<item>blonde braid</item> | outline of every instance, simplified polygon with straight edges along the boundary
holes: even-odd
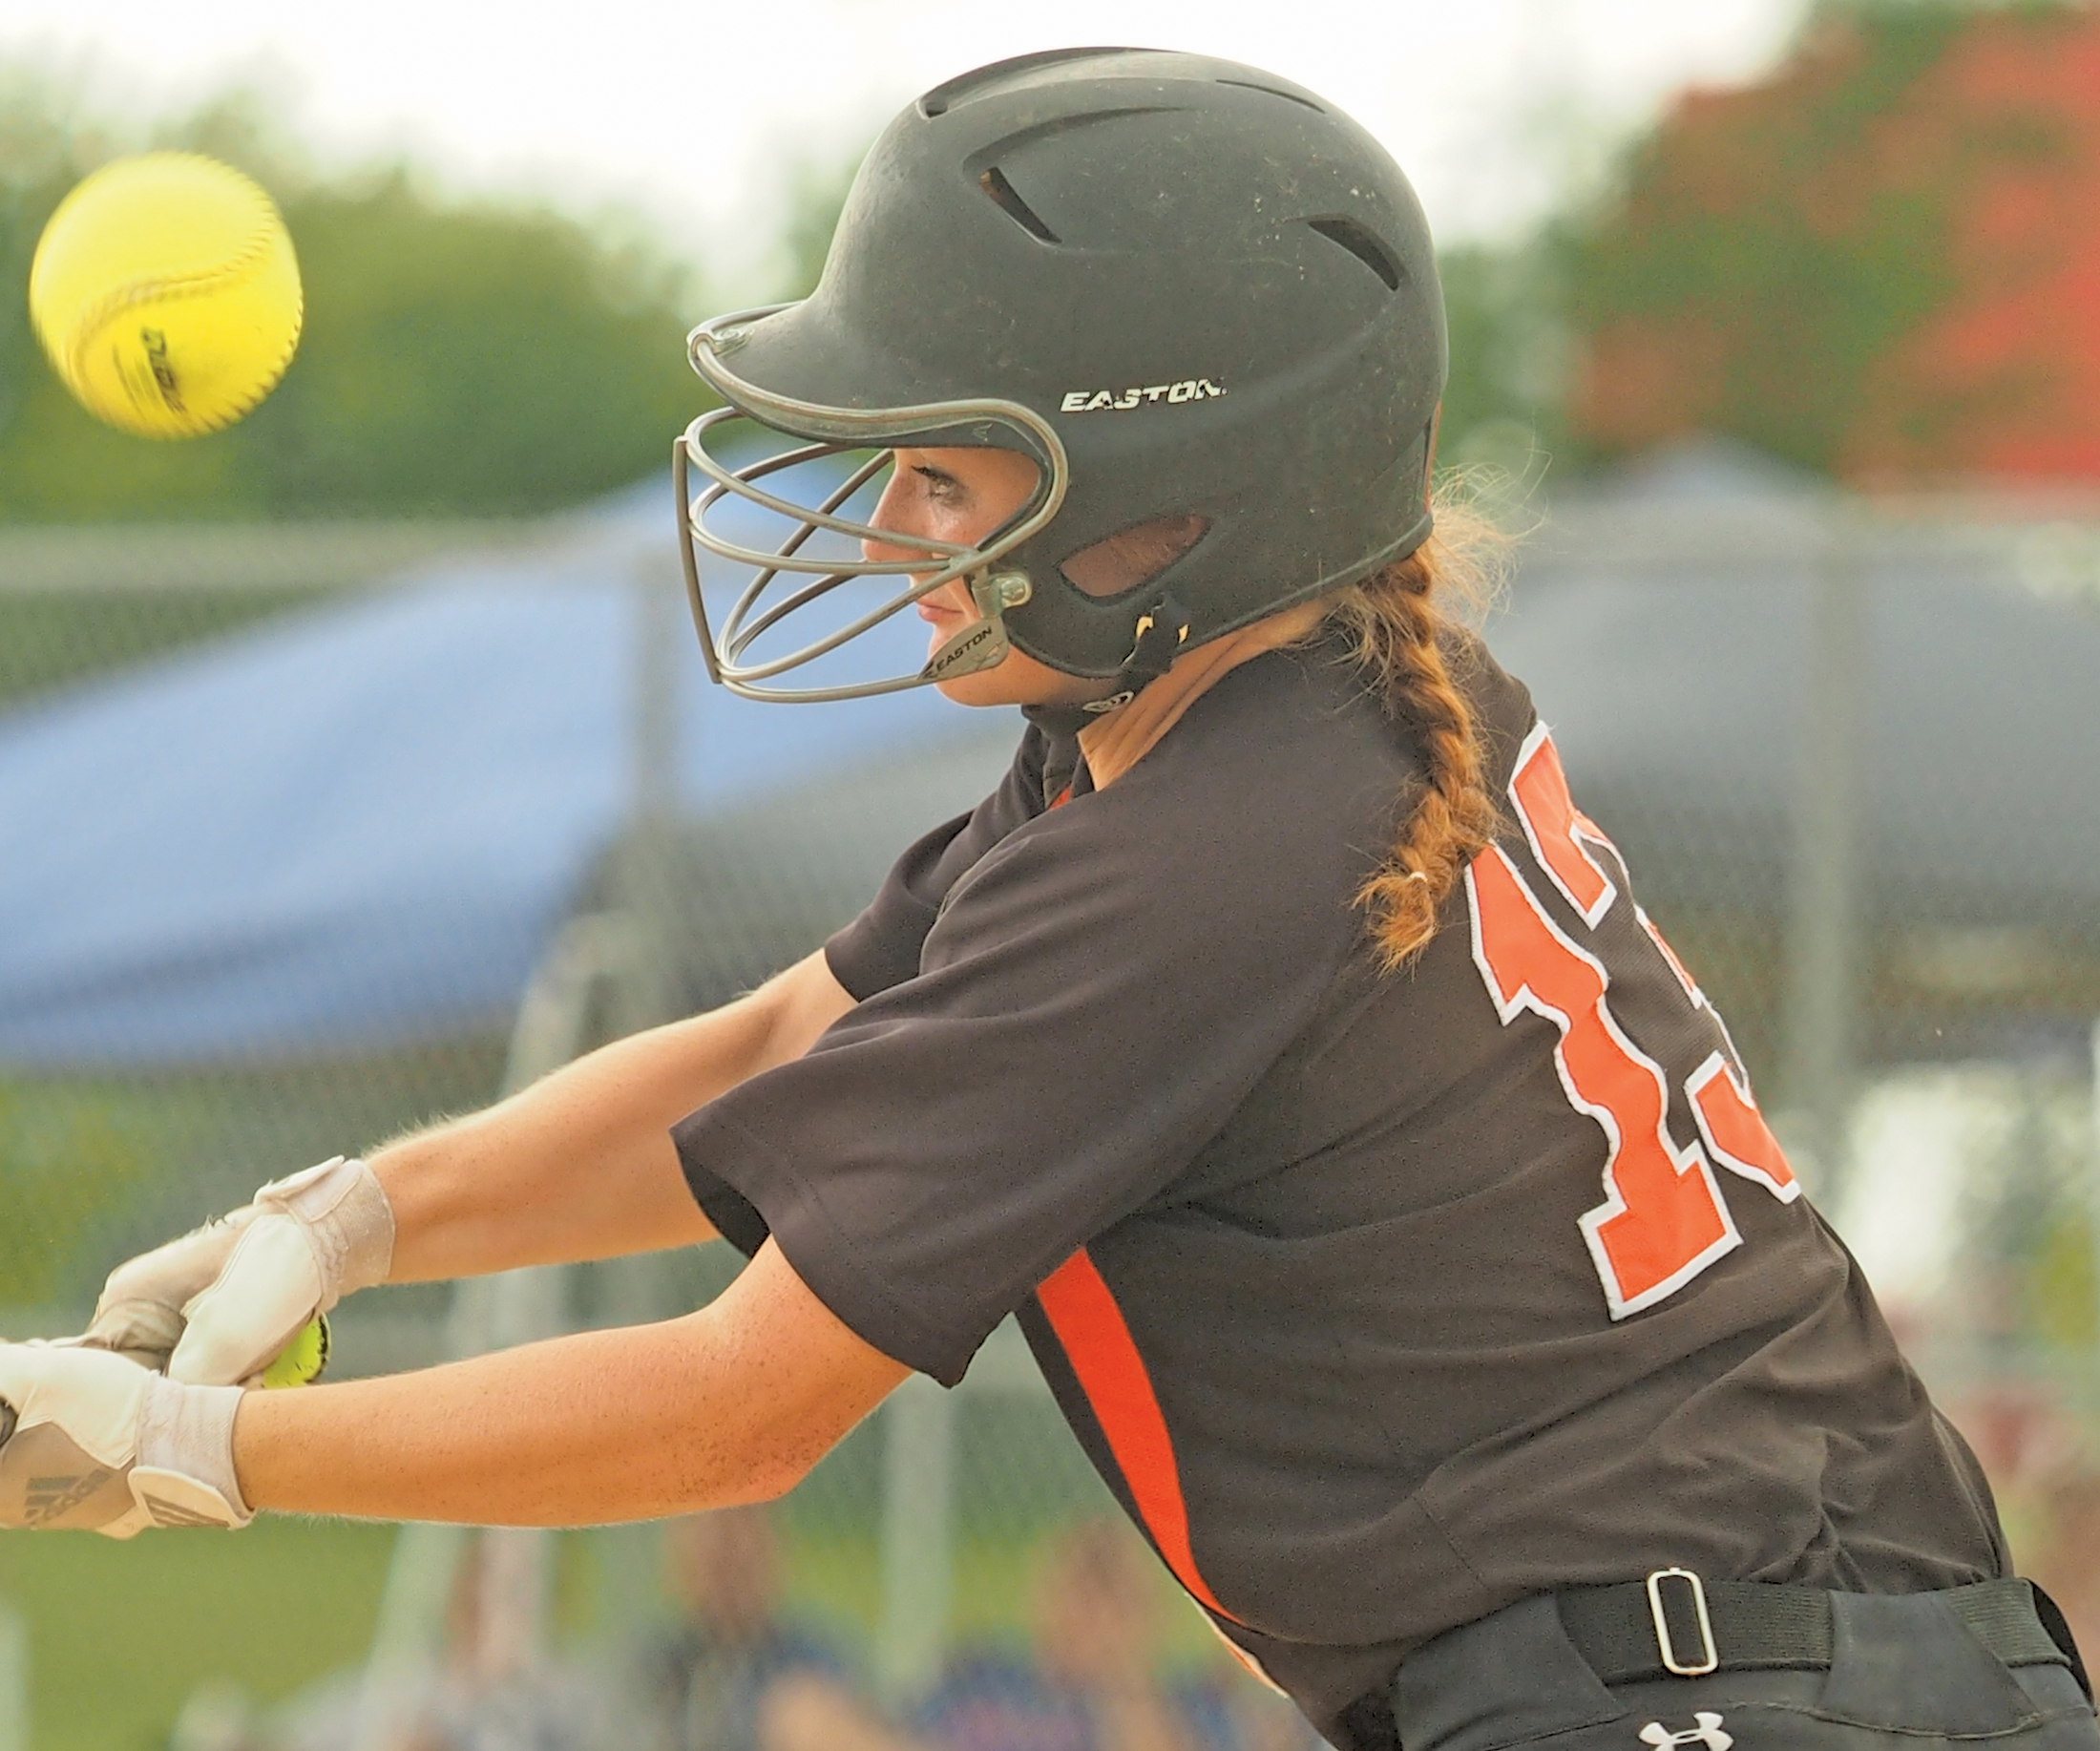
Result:
[[[1435,935],[1438,915],[1465,867],[1493,840],[1501,821],[1499,807],[1487,790],[1480,736],[1469,703],[1451,675],[1443,647],[1458,630],[1437,606],[1438,590],[1455,588],[1481,599],[1492,589],[1491,568],[1481,560],[1502,547],[1490,527],[1460,510],[1439,507],[1439,534],[1421,549],[1342,592],[1327,620],[1343,627],[1390,714],[1417,730],[1426,771],[1421,793],[1384,862],[1360,889],[1355,900],[1370,914],[1373,935],[1384,971],[1396,971],[1412,962]]]

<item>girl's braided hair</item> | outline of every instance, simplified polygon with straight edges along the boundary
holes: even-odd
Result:
[[[1368,915],[1375,948],[1384,971],[1396,971],[1412,963],[1434,936],[1439,911],[1465,867],[1494,839],[1502,814],[1489,790],[1480,732],[1467,698],[1452,675],[1452,662],[1473,647],[1473,634],[1440,605],[1447,601],[1477,613],[1488,606],[1500,584],[1509,541],[1460,495],[1438,494],[1436,534],[1421,548],[1340,592],[1328,611],[1325,625],[1340,628],[1390,716],[1414,730],[1425,767],[1423,788],[1387,856],[1355,897]]]

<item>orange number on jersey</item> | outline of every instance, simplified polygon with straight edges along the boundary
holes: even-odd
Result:
[[[1567,1098],[1601,1126],[1608,1142],[1604,1176],[1606,1201],[1580,1218],[1614,1318],[1623,1318],[1666,1297],[1741,1242],[1699,1150],[1679,1151],[1667,1132],[1668,1086],[1661,1068],[1628,1039],[1612,1017],[1606,998],[1608,978],[1601,962],[1560,934],[1502,848],[1490,847],[1466,873],[1475,931],[1475,955],[1505,1024],[1528,1009],[1552,1023],[1563,1034],[1555,1055]]]
[[[1736,1174],[1760,1184],[1783,1201],[1792,1202],[1801,1190],[1775,1138],[1722,1053],[1716,1051],[1686,1085],[1702,1136],[1713,1159]]]
[[[1466,872],[1475,959],[1504,1025],[1527,1011],[1549,1021],[1562,1034],[1554,1054],[1566,1097],[1606,1133],[1605,1200],[1580,1219],[1614,1319],[1625,1318],[1671,1295],[1742,1242],[1712,1173],[1714,1161],[1790,1201],[1799,1191],[1772,1134],[1721,1052],[1704,1063],[1685,1088],[1705,1145],[1679,1149],[1668,1131],[1669,1086],[1663,1069],[1626,1034],[1611,1011],[1605,963],[1560,930],[1507,854],[1491,845]],[[1618,887],[1583,841],[1608,844],[1572,804],[1557,752],[1542,725],[1527,739],[1511,784],[1511,800],[1542,866],[1586,924],[1597,925],[1618,897]],[[1704,999],[1644,917],[1691,1002],[1704,1007]]]
[[[1715,1051],[1685,1085],[1702,1135],[1712,1159],[1741,1176],[1762,1185],[1784,1202],[1792,1202],[1800,1189],[1777,1142],[1756,1108],[1748,1086],[1731,1065],[1729,1054]],[[1727,1040],[1728,1029],[1665,938],[1644,911],[1635,906],[1636,920],[1655,944],[1694,1008],[1708,1010]]]
[[[1541,726],[1527,740],[1511,781],[1511,792],[1519,816],[1533,850],[1553,881],[1587,925],[1594,927],[1610,908],[1618,889],[1581,840],[1603,837],[1573,804],[1555,745]]]

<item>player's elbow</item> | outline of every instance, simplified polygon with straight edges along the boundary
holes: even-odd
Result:
[[[784,1466],[768,1468],[750,1479],[747,1501],[752,1504],[771,1504],[784,1498],[802,1483],[813,1468],[813,1463],[806,1466]]]
[[[743,1483],[751,1502],[777,1501],[798,1487],[849,1431],[824,1423],[803,1423],[770,1429],[746,1457]]]
[[[752,1429],[717,1428],[707,1433],[691,1432],[670,1443],[672,1449],[657,1468],[658,1489],[647,1513],[654,1518],[775,1502],[792,1490],[811,1470],[816,1461],[783,1444],[754,1436]]]
[[[847,1432],[847,1428],[761,1400],[726,1416],[682,1420],[683,1426],[667,1430],[666,1479],[676,1498],[663,1506],[662,1512],[677,1513],[773,1502],[794,1489]]]
[[[768,1241],[724,1295],[678,1325],[678,1338],[685,1352],[677,1370],[690,1384],[676,1414],[687,1439],[703,1445],[737,1500],[770,1500],[787,1492],[909,1376],[909,1369],[862,1340],[807,1287],[775,1242]]]

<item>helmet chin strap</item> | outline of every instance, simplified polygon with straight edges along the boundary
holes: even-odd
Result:
[[[1163,592],[1138,618],[1132,652],[1110,681],[1105,696],[1069,707],[1030,707],[1030,716],[1053,733],[1070,734],[1126,704],[1148,684],[1166,674],[1186,646],[1190,623],[1188,612],[1170,592]],[[969,584],[979,617],[957,630],[930,657],[921,672],[923,680],[937,682],[990,669],[1005,660],[1012,647],[1003,618],[1005,611],[1027,601],[1033,587],[1023,573],[979,574]]]
[[[1166,674],[1186,644],[1189,627],[1188,613],[1170,592],[1164,592],[1136,622],[1136,640],[1131,654],[1112,681],[1110,692],[1102,699],[1084,704],[1079,709],[1092,716],[1099,716],[1127,704],[1144,686]]]
[[[1190,623],[1187,612],[1169,591],[1161,595],[1138,619],[1133,652],[1108,683],[1108,691],[1101,698],[1070,706],[1039,706],[1024,707],[1024,715],[1046,733],[1058,737],[1072,737],[1107,714],[1128,704],[1146,685],[1166,674],[1186,646]]]

